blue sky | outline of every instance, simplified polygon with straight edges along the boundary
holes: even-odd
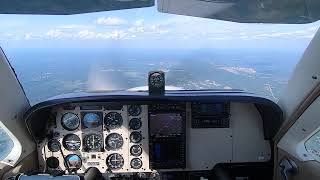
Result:
[[[157,12],[155,7],[115,11],[63,16],[25,15],[0,15],[0,45],[4,48],[89,48],[97,47],[102,48],[108,48],[112,47],[117,48],[269,48],[294,50],[299,49],[304,49],[310,41],[320,25],[320,22],[300,25],[251,24],[244,24],[220,21],[201,18],[183,16],[166,14]]]

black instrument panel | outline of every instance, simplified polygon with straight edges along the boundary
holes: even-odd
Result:
[[[192,112],[192,128],[229,128],[230,124],[229,125],[230,119],[230,103],[226,102],[206,103],[193,102],[191,106]]]
[[[151,169],[173,169],[186,168],[186,103],[173,103],[167,104],[154,104],[149,107],[149,141],[150,165]]]

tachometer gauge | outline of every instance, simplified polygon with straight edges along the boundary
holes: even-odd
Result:
[[[85,150],[90,151],[100,151],[102,149],[103,145],[102,139],[101,135],[95,134],[89,134],[84,137],[84,146]]]
[[[48,141],[47,145],[49,150],[53,152],[58,152],[60,149],[60,142],[56,139],[52,139]]]
[[[74,151],[79,150],[81,145],[81,141],[79,137],[77,135],[73,134],[70,134],[66,135],[63,139],[63,146],[69,151]]]
[[[87,128],[95,128],[101,125],[102,123],[101,117],[96,113],[86,113],[83,117],[83,126]]]
[[[129,123],[129,125],[130,129],[135,130],[137,130],[141,128],[142,124],[141,120],[139,119],[141,118],[132,118]]]
[[[132,132],[130,135],[130,141],[133,143],[138,143],[142,140],[142,136],[140,132],[134,131],[136,132]]]
[[[63,115],[61,121],[61,125],[62,125],[64,129],[71,131],[75,130],[79,127],[80,121],[77,115],[73,113],[67,113]]]
[[[142,163],[141,159],[137,158],[135,158],[131,160],[130,164],[133,169],[140,169],[142,167]]]
[[[119,169],[123,167],[124,163],[124,159],[123,158],[120,154],[116,153],[109,155],[106,160],[106,163],[109,168],[113,170]]]
[[[112,150],[116,150],[122,147],[123,145],[123,139],[121,135],[117,133],[111,133],[113,134],[109,134],[106,138],[106,142],[105,142],[107,146],[105,147],[108,149]]]
[[[105,126],[109,129],[116,129],[122,126],[123,120],[121,114],[120,114],[116,112],[111,112],[109,113],[105,116],[104,121]]]
[[[141,111],[141,106],[139,105],[130,105],[128,109],[128,112],[130,116],[136,116],[140,115]]]
[[[78,155],[74,154],[70,154],[66,156],[66,162],[70,170],[76,170],[80,169],[82,165],[82,161],[80,157]]]
[[[141,149],[140,145],[134,145],[130,148],[130,152],[132,156],[140,156],[142,153],[142,147]]]

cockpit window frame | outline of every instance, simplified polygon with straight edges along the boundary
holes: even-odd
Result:
[[[0,129],[3,131],[10,141],[10,144],[13,144],[9,146],[6,146],[7,148],[5,155],[3,155],[3,159],[0,160],[1,163],[11,166],[14,166],[15,162],[17,162],[20,157],[20,156],[22,152],[22,146],[20,142],[19,141],[9,129],[0,121]]]

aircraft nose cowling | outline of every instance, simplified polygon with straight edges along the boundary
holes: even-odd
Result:
[[[126,90],[130,91],[148,91],[148,86],[138,86],[140,87],[136,87],[128,89]],[[184,89],[179,87],[173,86],[165,86],[165,90],[184,90]]]

